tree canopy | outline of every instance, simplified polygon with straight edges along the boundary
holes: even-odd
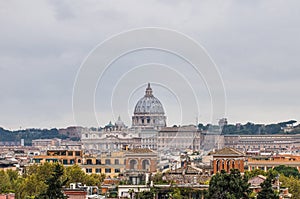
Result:
[[[15,193],[16,199],[33,198],[37,199],[52,198],[60,199],[65,198],[62,192],[62,187],[67,186],[71,183],[76,182],[80,182],[87,185],[96,186],[100,186],[106,176],[103,174],[91,174],[91,175],[84,173],[78,165],[73,165],[66,168],[62,165],[58,163],[45,163],[41,165],[32,165],[27,168],[25,174],[19,176],[18,172],[10,170],[4,171],[0,171],[0,193]]]
[[[248,196],[251,192],[249,188],[250,184],[248,183],[248,179],[246,176],[242,177],[238,169],[233,169],[228,173],[227,173],[223,170],[212,177],[211,181],[210,181],[208,194],[207,198],[214,199],[233,199],[248,198]]]
[[[279,197],[278,193],[275,192],[272,187],[272,183],[274,180],[274,176],[270,175],[268,175],[268,176],[264,182],[260,184],[261,188],[262,188],[260,192],[258,193],[257,198],[258,199],[279,199]]]
[[[276,167],[275,166],[274,170],[281,174],[285,175],[286,177],[290,177],[292,176],[296,178],[300,178],[300,174],[298,170],[296,169],[298,168],[286,166],[285,165],[281,165]]]

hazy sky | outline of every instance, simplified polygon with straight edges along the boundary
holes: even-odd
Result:
[[[158,27],[176,30],[193,38],[203,46],[218,67],[225,86],[227,103],[225,115],[230,123],[245,122],[269,123],[292,119],[300,120],[300,93],[298,87],[300,83],[300,69],[299,65],[300,49],[300,1],[279,0],[267,1],[258,0],[244,1],[176,1],[172,0],[164,1],[104,1],[95,0],[85,1],[75,0],[65,1],[61,0],[7,1],[2,0],[0,6],[0,125],[6,128],[49,127],[65,127],[71,125],[96,125],[87,121],[83,123],[76,123],[73,118],[72,103],[73,86],[81,64],[94,47],[111,36],[130,29],[148,27]],[[98,85],[95,94],[95,104],[96,116],[101,126],[120,115],[127,125],[131,125],[130,118],[136,101],[144,95],[144,90],[147,82],[153,82],[154,94],[164,105],[169,125],[195,123],[197,116],[200,123],[215,122],[210,120],[210,103],[209,94],[202,79],[192,85],[197,91],[198,100],[190,100],[183,98],[190,95],[184,86],[192,71],[188,70],[179,74],[164,72],[164,68],[157,69],[153,66],[141,67],[127,75],[125,68],[155,62],[184,68],[186,63],[167,53],[148,50],[126,56],[112,65],[103,80],[109,86]],[[120,92],[126,88],[131,97],[115,97],[111,100],[110,91],[117,86]],[[121,88],[116,82],[124,75]],[[155,76],[150,76],[152,70],[160,72]],[[163,87],[168,81],[172,88]],[[181,76],[186,76],[185,80],[179,80]],[[109,85],[110,80],[115,83]]]

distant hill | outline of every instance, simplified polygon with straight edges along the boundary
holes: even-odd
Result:
[[[271,124],[257,124],[249,122],[245,124],[239,124],[241,123],[235,124],[227,124],[223,126],[222,130],[222,134],[226,135],[230,134],[247,135],[253,135],[274,134],[300,134],[300,125],[294,126],[294,124],[298,122],[294,120],[288,120],[290,121]],[[219,126],[207,124],[207,125],[200,124],[199,123],[198,128],[203,130],[204,131],[212,130],[216,129],[220,129],[220,127]]]
[[[48,139],[57,138],[61,139],[78,140],[80,139],[80,133],[79,133],[82,128],[80,127],[71,127],[64,129],[55,129],[57,128],[50,129],[36,129],[34,128],[22,130],[11,131],[0,127],[0,142],[20,142],[22,138],[23,140],[24,138],[24,143],[26,146],[30,146],[33,139]]]

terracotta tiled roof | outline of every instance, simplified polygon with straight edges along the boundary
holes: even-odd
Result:
[[[187,168],[182,167],[174,170],[172,170],[168,171],[172,174],[178,174],[178,173],[182,174],[183,172],[183,170],[185,170],[185,174],[197,174],[203,171],[202,170],[202,169],[188,165]]]
[[[132,148],[134,149],[130,149],[126,152],[135,153],[154,153],[151,149],[145,148]]]
[[[216,156],[220,155],[224,156],[222,155],[230,155],[243,156],[244,154],[244,153],[236,149],[232,148],[230,148],[226,147],[226,148],[221,149],[214,152],[210,152],[210,155]]]

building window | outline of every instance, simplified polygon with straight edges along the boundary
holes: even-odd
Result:
[[[86,165],[87,164],[88,165],[92,165],[92,159],[87,159]]]
[[[119,165],[119,159],[115,159],[115,165]]]
[[[96,173],[101,173],[101,168],[96,168]]]
[[[63,159],[63,164],[66,165],[68,164],[68,160],[67,159]]]
[[[105,173],[111,173],[111,169],[110,168],[106,168],[105,171]]]
[[[115,173],[120,173],[120,169],[115,169]]]
[[[96,163],[97,165],[101,165],[101,160],[100,159],[96,159]]]
[[[73,151],[68,151],[68,156],[73,156]]]
[[[110,165],[111,163],[110,159],[106,159],[105,162],[106,165]]]
[[[80,156],[80,151],[76,151],[75,154],[76,156]]]
[[[133,159],[132,160],[131,159],[129,163],[130,165],[130,169],[135,170],[137,169],[137,160]]]
[[[81,163],[81,159],[78,159],[78,163],[80,164]]]
[[[92,168],[86,168],[86,173],[92,173]]]
[[[75,163],[74,159],[71,159],[70,162],[70,164],[74,164]]]
[[[149,160],[143,160],[142,163],[142,169],[145,170],[149,171],[150,165]]]

